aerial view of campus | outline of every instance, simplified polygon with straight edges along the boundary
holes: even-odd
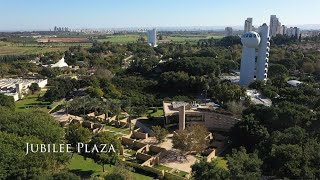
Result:
[[[1,2],[0,21],[0,180],[216,180],[316,180],[320,178],[320,1],[308,0],[299,3],[292,0],[270,0],[266,2],[254,0],[231,1],[201,0],[104,0],[54,0],[11,0]]]

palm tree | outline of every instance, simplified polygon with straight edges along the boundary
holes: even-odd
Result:
[[[116,102],[114,102],[113,104],[112,102],[111,110],[112,108],[112,112],[115,116],[116,114],[116,120],[119,126],[119,116],[121,113],[121,104]]]
[[[71,103],[70,101],[65,101],[63,104],[63,105],[65,109],[66,114],[68,115],[69,113],[70,108],[71,106],[72,108]]]
[[[132,123],[131,122],[133,116],[137,115],[137,111],[136,107],[133,107],[129,106],[125,108],[126,112],[128,114],[127,123],[129,124],[129,128],[131,132],[132,127],[131,126]]]
[[[110,111],[111,107],[111,102],[108,100],[106,100],[102,102],[100,108],[99,108],[101,112],[103,112],[105,116],[105,120],[104,118],[105,122],[108,117],[108,114],[111,110]]]
[[[94,109],[94,114],[96,117],[97,109],[98,108],[99,108],[101,104],[101,101],[97,98],[92,98],[94,99],[90,99],[90,101],[88,103],[90,108],[93,109]]]

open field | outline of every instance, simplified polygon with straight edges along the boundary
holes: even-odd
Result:
[[[178,43],[181,42],[196,42],[202,39],[209,39],[213,38],[215,39],[219,39],[223,38],[223,36],[215,35],[189,35],[191,36],[187,35],[182,36],[178,35],[174,35],[170,36],[166,36],[165,35],[164,40],[172,40],[170,41]]]
[[[180,35],[176,34],[178,35],[164,35],[163,37],[163,41],[169,41],[177,43],[188,42],[195,42],[200,40],[201,39],[211,39],[209,38],[219,39],[223,37],[224,36],[216,35]],[[141,35],[136,35],[132,34],[130,35],[118,35],[106,36],[106,38],[102,39],[98,39],[98,42],[108,42],[108,41],[112,43],[130,43],[137,42],[140,36]],[[141,36],[144,37],[147,41],[147,39],[146,35]]]
[[[137,42],[140,36],[138,35],[115,35],[111,36],[108,36],[104,39],[98,39],[98,42],[108,42],[108,41],[112,43],[130,43]],[[146,40],[146,36],[142,36],[145,38]]]
[[[115,167],[112,165],[105,165],[105,172],[102,172],[102,166],[99,165],[95,163],[92,159],[88,158],[86,160],[81,156],[77,154],[74,154],[74,155],[68,166],[69,170],[83,177],[98,176],[102,176],[107,174],[113,171]],[[135,179],[144,180],[152,180],[153,178],[140,174],[134,173],[132,173],[135,178]]]
[[[23,112],[35,110],[40,110],[45,112],[49,112],[50,110],[52,108],[58,104],[60,102],[56,102],[52,104],[51,103],[46,101],[42,101],[41,98],[45,93],[47,91],[40,91],[42,92],[37,92],[34,94],[28,96],[21,100],[15,102],[16,107],[16,111],[21,112]],[[49,106],[50,108],[48,108]]]
[[[35,40],[38,42],[46,43],[50,42],[57,43],[63,42],[68,43],[83,43],[92,42],[87,38],[40,38]]]
[[[64,51],[68,49],[68,47],[59,47],[41,46],[0,46],[0,56],[9,55],[24,55],[35,54],[39,54],[49,52],[60,51]]]

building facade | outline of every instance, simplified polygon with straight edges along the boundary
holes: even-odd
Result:
[[[277,19],[276,15],[271,15],[270,20],[270,36],[273,37],[280,33],[280,32],[281,22],[280,24],[278,17]]]
[[[245,20],[244,31],[244,33],[249,32],[253,30],[253,18],[247,18],[247,20]]]
[[[240,119],[234,116],[230,113],[224,111],[224,112],[218,110],[213,105],[209,103],[205,104],[201,104],[201,105],[193,103],[177,102],[163,102],[164,113],[165,117],[165,127],[171,127],[176,126],[180,131],[191,125],[198,124],[203,125],[210,130],[229,131],[236,123],[240,121]]]
[[[156,47],[157,45],[157,33],[156,29],[151,29],[153,30],[148,30],[147,33],[147,40],[149,45],[153,47]]]

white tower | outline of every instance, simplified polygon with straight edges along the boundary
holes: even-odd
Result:
[[[152,29],[152,30],[147,31],[147,35],[148,43],[150,46],[156,47],[157,45],[157,34],[156,29]]]
[[[246,33],[242,36],[241,41],[243,45],[242,54],[241,66],[240,71],[240,86],[247,86],[255,80],[265,81],[267,79],[269,56],[270,46],[269,27],[264,23],[259,29],[259,34],[255,32],[251,31]]]
[[[259,46],[258,53],[256,68],[256,80],[265,81],[266,81],[267,77],[268,68],[269,58],[270,45],[269,28],[266,24],[264,24],[260,27],[259,32],[261,39],[261,41]]]
[[[240,73],[240,85],[244,86],[248,86],[250,83],[254,81],[255,73],[255,68],[256,50],[257,49],[260,43],[260,35],[255,32],[251,31],[246,33],[241,37],[241,41],[243,45],[242,54],[241,66]]]

